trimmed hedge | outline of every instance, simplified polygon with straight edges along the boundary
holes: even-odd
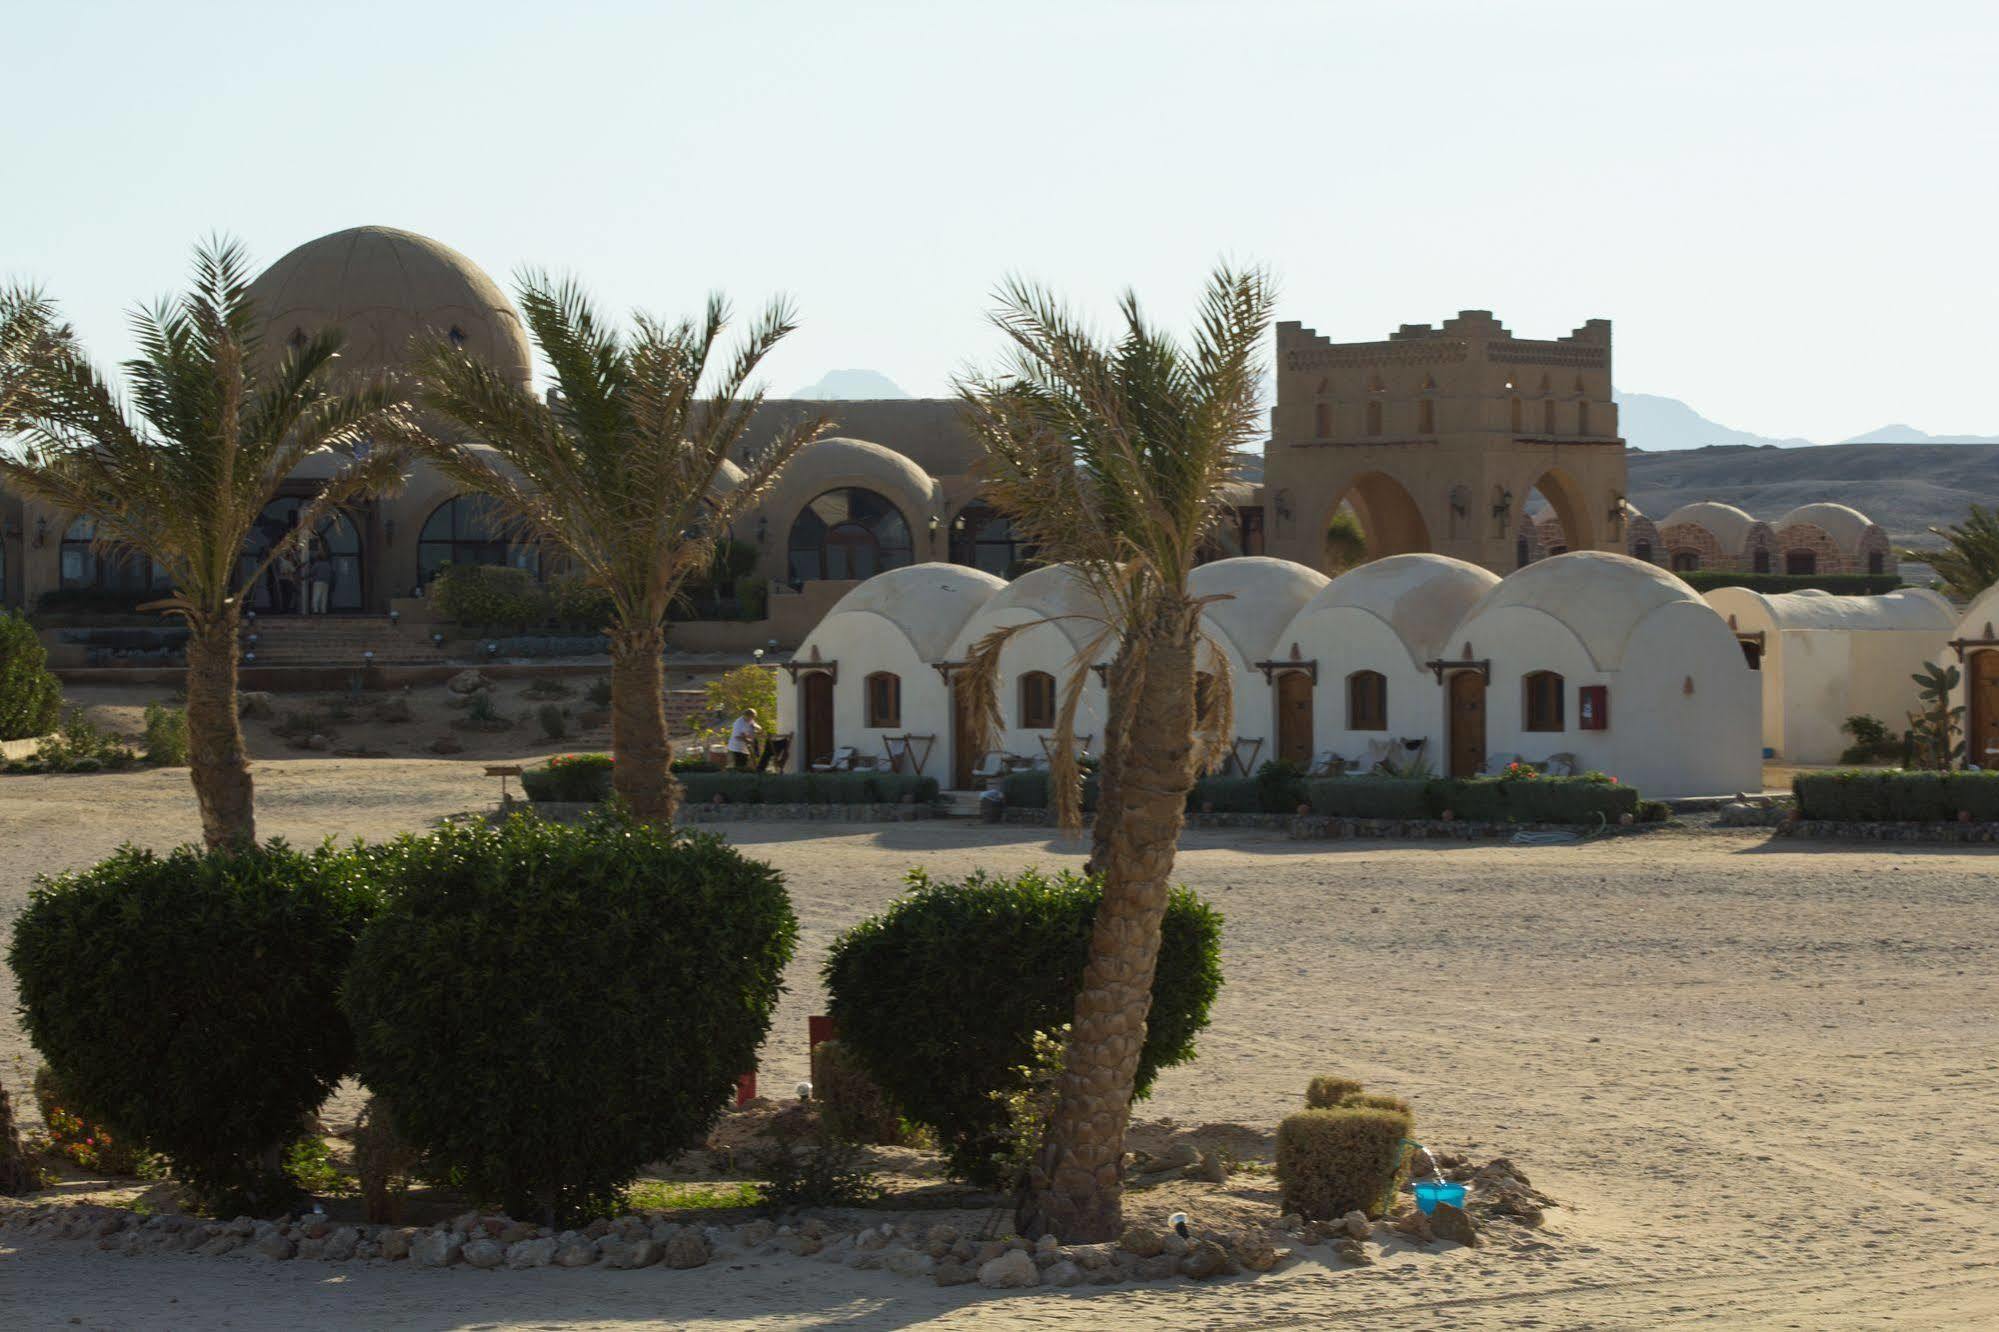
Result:
[[[0,609],[0,740],[14,740],[42,736],[54,730],[60,717],[62,697],[59,681],[46,665],[46,653],[37,634],[24,616]]]
[[[836,939],[823,972],[840,1040],[908,1119],[934,1129],[954,1172],[981,1186],[1003,1185],[1001,1159],[1007,1147],[1007,1109],[994,1095],[1017,1086],[1020,1068],[1033,1064],[1035,1034],[1059,1029],[1072,1020],[1102,885],[1067,872],[1052,876],[1029,869],[1012,878],[975,871],[961,883],[933,881],[918,870],[910,874],[911,891],[882,914],[856,924]],[[1190,1061],[1220,984],[1220,914],[1183,886],[1169,896],[1136,1090],[1144,1096],[1160,1069]]]
[[[521,776],[522,786],[530,801],[595,802],[608,800],[612,793],[612,757],[605,754],[554,755],[542,766],[524,769]]]
[[[500,826],[448,825],[430,836],[401,838],[378,853],[383,875],[396,890],[357,945],[341,1001],[357,1035],[359,1076],[389,1108],[395,1131],[483,1203],[554,1225],[612,1211],[641,1168],[697,1144],[728,1101],[768,1030],[798,930],[780,873],[709,836],[676,833],[603,815],[571,827],[515,815]]]
[[[1703,592],[1724,587],[1742,587],[1764,593],[1777,594],[1815,589],[1838,595],[1882,595],[1905,585],[1899,574],[1851,574],[1835,573],[1804,575],[1705,570],[1696,570],[1675,574],[1695,590]]]
[[[1007,807],[1045,809],[1050,807],[1050,773],[1042,769],[1008,773],[1001,781],[1001,790]],[[1094,772],[1086,772],[1083,779],[1082,808],[1085,813],[1096,811],[1101,781]]]
[[[936,778],[911,774],[858,772],[844,773],[767,773],[725,772],[685,772],[678,775],[688,803],[711,803],[718,794],[725,803],[775,804],[786,803],[834,805],[849,804],[901,804],[907,798],[918,805],[936,801],[940,789]]]
[[[1435,817],[1426,795],[1428,780],[1421,778],[1400,778],[1380,776],[1358,776],[1308,780],[1305,785],[1307,798],[1315,815],[1343,818],[1417,819]]]
[[[287,1205],[296,1192],[279,1170],[278,1153],[353,1066],[353,1036],[335,1001],[355,941],[380,902],[366,871],[372,853],[298,852],[277,841],[239,852],[180,848],[163,857],[128,846],[93,868],[38,883],[16,925],[7,960],[18,980],[25,1028],[85,1117],[107,1124],[124,1139],[162,1153],[208,1206],[226,1214],[269,1211]]]
[[[1598,817],[1615,824],[1625,813],[1638,814],[1639,792],[1599,775],[1560,778],[1505,779],[1497,778],[1449,779],[1354,777],[1319,779],[1305,784],[1315,814],[1339,818],[1436,819],[1448,810],[1459,821],[1546,823],[1595,823]]]
[[[1964,811],[1976,822],[1999,821],[1999,772],[1866,770],[1800,774],[1794,777],[1793,788],[1800,814],[1804,819],[1845,822],[1956,822]]]
[[[1377,1218],[1386,1212],[1402,1182],[1407,1154],[1404,1144],[1413,1132],[1413,1119],[1405,1109],[1351,1105],[1327,1109],[1307,1109],[1284,1118],[1277,1131],[1275,1169],[1281,1188],[1283,1210],[1321,1221],[1335,1220],[1356,1209]]]

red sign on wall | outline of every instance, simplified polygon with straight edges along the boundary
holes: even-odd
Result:
[[[1607,730],[1609,722],[1607,685],[1588,685],[1579,688],[1579,729],[1586,731],[1596,731]]]

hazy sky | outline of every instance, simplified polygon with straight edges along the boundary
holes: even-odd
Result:
[[[1525,336],[1553,337],[1595,315],[1613,318],[1619,388],[1678,396],[1726,425],[1831,440],[1897,420],[1937,433],[1999,433],[1994,313],[1999,297],[1999,4],[1500,0],[1286,3],[846,3],[114,4],[10,4],[4,20],[0,276],[41,281],[105,360],[128,352],[122,311],[181,282],[192,240],[216,227],[239,235],[264,262],[321,233],[368,222],[408,227],[457,247],[503,280],[524,261],[574,270],[610,305],[679,313],[719,286],[747,305],[789,290],[806,321],[768,370],[781,391],[836,367],[874,367],[917,394],[943,392],[953,370],[995,348],[980,316],[996,278],[1017,270],[1102,311],[1125,284],[1177,320],[1217,256],[1266,262],[1281,279],[1281,314],[1346,341],[1484,306]]]

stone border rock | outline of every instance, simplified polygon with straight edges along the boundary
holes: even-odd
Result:
[[[815,822],[882,823],[936,819],[945,816],[940,806],[926,803],[899,804],[881,803],[836,804],[794,803],[683,803],[675,819],[681,825],[732,822]],[[523,810],[553,822],[573,823],[605,807],[595,802],[528,801],[511,798],[499,811],[501,815]]]
[[[1184,819],[1186,828],[1265,830],[1283,832],[1295,840],[1346,839],[1435,840],[1469,841],[1505,838],[1522,831],[1561,832],[1592,836],[1641,834],[1667,828],[1668,822],[1638,823],[1629,826],[1609,825],[1601,830],[1587,825],[1536,823],[1504,823],[1460,820],[1335,818],[1330,816],[1240,812],[1189,812]],[[1004,822],[1030,826],[1054,826],[1054,812],[1041,808],[1007,808]],[[1084,816],[1085,827],[1093,820]]]
[[[1916,842],[1947,844],[1986,844],[1999,842],[1999,822],[1972,822],[1847,821],[1791,819],[1773,824],[1771,830],[1774,837],[1820,840]]]

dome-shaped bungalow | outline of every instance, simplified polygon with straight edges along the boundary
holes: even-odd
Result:
[[[1455,625],[1501,580],[1482,567],[1437,554],[1405,554],[1372,561],[1340,575],[1318,591],[1279,637],[1280,657],[1295,653],[1315,669],[1318,681],[1312,748],[1314,755],[1333,754],[1362,769],[1371,749],[1376,753],[1394,742],[1421,741],[1425,759],[1441,768],[1438,752],[1444,716],[1440,674],[1431,664],[1444,655]]]
[[[1668,572],[1621,555],[1590,551],[1552,557],[1506,577],[1489,591],[1450,636],[1454,647],[1437,666],[1447,693],[1447,770],[1458,776],[1478,771],[1507,753],[1538,762],[1560,754],[1573,756],[1577,769],[1606,771],[1654,796],[1705,794],[1761,788],[1759,685],[1727,623],[1685,583]]]
[[[937,664],[946,660],[954,638],[977,611],[1009,586],[993,575],[959,565],[929,562],[881,573],[848,592],[807,637],[785,667],[790,679],[780,681],[777,732],[793,735],[792,766],[803,771],[848,747],[858,754],[892,760],[906,752],[905,768],[944,779],[948,771],[950,739],[941,724],[951,716],[949,689]]]
[[[1771,553],[1774,543],[1770,527],[1736,506],[1713,501],[1702,501],[1680,506],[1658,523],[1658,534],[1664,548],[1664,566],[1677,573],[1708,570],[1771,572]]]
[[[1965,763],[1985,769],[1999,769],[1999,584],[1975,597],[1958,621],[1954,639],[1937,646],[1932,661],[1961,664],[1961,682],[1953,703],[1964,707]]]
[[[1794,575],[1815,575],[1849,573],[1877,575],[1892,572],[1892,552],[1885,530],[1857,510],[1842,504],[1821,502],[1803,505],[1788,512],[1774,523],[1774,544],[1779,554],[1778,572]]]
[[[1235,750],[1237,764],[1251,774],[1262,761],[1279,758],[1307,763],[1313,754],[1315,667],[1310,667],[1280,637],[1299,611],[1329,582],[1324,574],[1296,562],[1265,557],[1240,557],[1203,564],[1189,577],[1189,590],[1196,598],[1216,598],[1203,609],[1203,627],[1209,641],[1197,655],[1197,672],[1215,672],[1217,652],[1226,660],[1234,690]]]
[[[1705,597],[1741,640],[1746,657],[1760,669],[1764,744],[1776,756],[1797,763],[1834,763],[1851,741],[1840,729],[1845,719],[1856,714],[1877,717],[1898,733],[1917,702],[1911,676],[1938,654],[1957,617],[1944,598],[1929,590],[1905,589],[1879,596],[1837,596],[1815,588],[1771,596],[1745,588],[1720,588]]]

